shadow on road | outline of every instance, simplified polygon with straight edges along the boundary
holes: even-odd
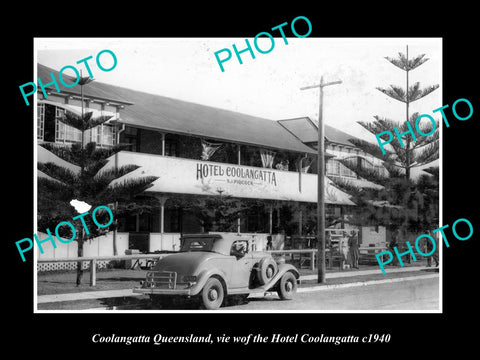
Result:
[[[145,297],[140,298],[133,296],[131,297],[127,297],[107,298],[101,299],[101,305],[106,307],[108,309],[115,310],[205,310],[201,301],[201,299],[197,298],[171,297],[162,302],[157,301],[153,301]],[[259,298],[250,298],[246,299],[241,297],[231,296],[225,299],[222,309],[227,309],[231,306],[236,306],[247,305],[251,302],[271,301],[275,302],[281,300],[276,298],[267,298],[263,297]]]

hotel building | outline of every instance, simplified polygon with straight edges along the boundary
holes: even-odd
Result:
[[[42,147],[42,143],[53,143],[59,146],[68,146],[82,141],[81,132],[59,121],[65,111],[81,113],[82,97],[84,109],[98,115],[112,116],[107,122],[85,132],[84,142],[95,141],[99,147],[110,147],[121,143],[129,146],[110,158],[104,169],[130,164],[139,165],[137,169],[116,181],[151,175],[158,178],[144,194],[156,198],[159,206],[150,214],[136,214],[119,220],[120,226],[116,232],[118,253],[123,254],[126,249],[137,249],[143,252],[178,250],[180,237],[182,233],[215,232],[226,231],[226,225],[214,218],[207,221],[187,205],[193,200],[216,197],[235,199],[244,206],[240,216],[227,226],[228,231],[255,236],[258,249],[265,249],[267,237],[272,237],[274,248],[283,248],[286,237],[314,235],[314,219],[317,197],[316,141],[317,127],[309,118],[286,119],[277,121],[147,93],[93,81],[85,86],[65,87],[59,83],[60,93],[52,86],[45,97],[41,90],[37,92],[37,162],[55,161],[72,168],[76,167],[64,162]],[[356,182],[362,186],[378,186],[358,178],[356,174],[338,162],[339,158],[357,158],[360,165],[374,168],[381,172],[386,171],[377,160],[361,151],[347,140],[353,137],[328,125],[325,128],[326,167],[322,176],[336,176]],[[360,231],[362,243],[385,243],[385,232],[373,230],[367,226],[363,229],[350,226],[344,221],[354,205],[348,194],[340,190],[326,177],[325,195],[327,219],[337,219],[332,228]],[[112,255],[110,240],[98,240],[84,254]],[[42,257],[75,256],[75,242],[71,242],[68,250],[53,249],[44,253]],[[58,80],[58,71],[39,64],[37,70],[39,79],[50,79],[50,72]],[[40,171],[37,176],[47,176]]]

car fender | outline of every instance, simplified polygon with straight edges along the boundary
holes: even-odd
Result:
[[[276,275],[272,278],[270,282],[264,285],[265,290],[267,290],[271,288],[276,285],[283,275],[287,272],[292,272],[298,281],[299,277],[300,279],[300,274],[296,267],[290,264],[284,264],[279,264],[278,267],[278,271]]]
[[[219,277],[221,281],[225,286],[225,290],[227,294],[228,288],[227,281],[225,280],[226,276],[223,272],[218,269],[214,268],[210,269],[208,269],[201,271],[197,277],[197,281],[195,285],[191,288],[190,294],[193,296],[199,294],[203,288],[209,278],[213,276]]]

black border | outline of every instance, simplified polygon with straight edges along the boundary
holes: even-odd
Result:
[[[8,115],[4,119],[7,128],[4,135],[5,166],[3,187],[6,212],[4,248],[6,258],[3,297],[7,299],[6,312],[13,314],[6,341],[8,347],[19,349],[25,343],[40,351],[55,348],[57,343],[78,353],[95,355],[97,351],[144,354],[150,351],[166,356],[160,349],[175,349],[175,345],[157,347],[141,345],[92,345],[91,336],[98,332],[107,335],[163,334],[178,335],[189,333],[227,335],[258,333],[269,335],[275,333],[292,334],[299,333],[343,335],[348,334],[391,333],[392,339],[389,344],[335,346],[295,344],[269,346],[263,345],[238,346],[239,349],[256,351],[262,349],[281,354],[288,350],[299,350],[302,356],[317,356],[308,352],[315,349],[322,355],[338,349],[367,352],[373,355],[385,356],[395,349],[407,356],[423,354],[438,354],[442,349],[457,345],[466,350],[474,345],[475,327],[468,326],[476,311],[475,280],[478,229],[470,240],[463,242],[452,240],[450,248],[444,250],[444,314],[93,314],[33,314],[33,297],[32,256],[23,264],[19,258],[14,242],[33,233],[33,141],[33,107],[26,107],[18,91],[18,86],[33,79],[33,37],[211,37],[236,36],[246,38],[301,15],[308,17],[313,25],[312,37],[442,37],[444,57],[443,88],[444,104],[451,104],[459,98],[469,98],[475,110],[473,118],[464,122],[453,120],[450,128],[444,129],[443,152],[443,201],[444,223],[451,224],[458,218],[467,218],[478,228],[478,215],[472,210],[476,200],[475,185],[477,181],[475,155],[478,91],[474,93],[478,72],[475,51],[476,46],[474,8],[457,2],[446,9],[440,4],[426,8],[417,5],[390,2],[377,7],[363,3],[354,5],[344,3],[328,8],[318,2],[309,8],[293,9],[292,4],[277,3],[265,6],[268,11],[260,11],[258,5],[224,3],[212,9],[203,4],[198,10],[185,3],[180,11],[159,3],[142,5],[133,3],[109,5],[102,9],[96,5],[75,5],[74,9],[67,10],[64,5],[39,5],[27,12],[16,12],[10,24],[18,24],[16,28],[3,29],[8,38],[2,60],[8,80],[3,92]],[[191,349],[199,354],[208,348],[182,345],[181,352]],[[219,350],[231,350],[233,345],[219,345]]]

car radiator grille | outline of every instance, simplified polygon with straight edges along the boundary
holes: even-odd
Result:
[[[159,271],[149,271],[146,275],[146,280],[144,284],[145,287],[150,288],[175,289],[176,289],[177,277],[177,272]]]

